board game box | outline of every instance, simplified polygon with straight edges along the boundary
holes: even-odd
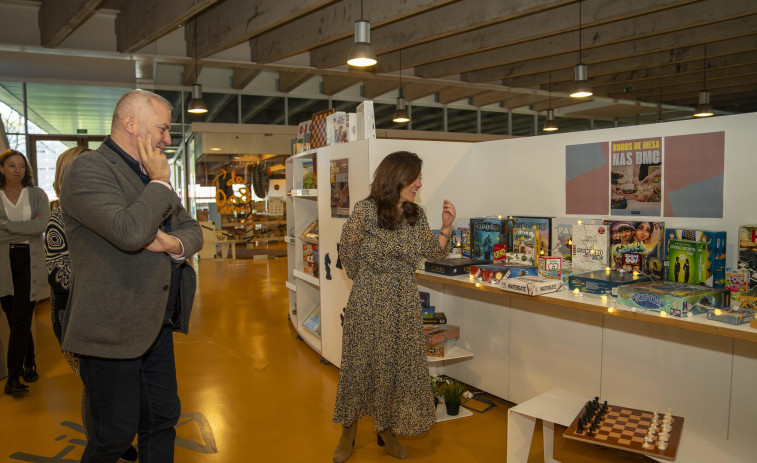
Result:
[[[739,307],[753,310],[757,310],[757,287],[748,290],[741,294],[740,300]]]
[[[584,406],[564,433],[565,438],[576,440],[669,460],[675,460],[679,445],[684,421],[683,417],[672,415],[668,409],[668,413],[660,413],[607,404],[607,402],[601,403],[596,398]],[[646,435],[650,435],[649,441],[645,444]],[[663,434],[666,424],[669,428],[667,432]],[[650,426],[654,431],[649,432]]]
[[[541,247],[541,238],[539,230],[535,228],[515,228],[511,230],[512,247],[508,247],[507,259],[508,263],[516,263],[530,265],[537,265]]]
[[[573,225],[576,224],[576,220],[567,218],[554,218],[552,221],[552,231],[551,235],[552,243],[549,254],[552,256],[560,257],[562,259],[561,268],[570,268],[572,260],[571,244],[572,230]]]
[[[650,258],[662,258],[664,254],[663,240],[664,236],[664,222],[605,221],[606,225],[610,227],[610,267],[619,269],[623,267],[622,257],[624,253],[642,254],[643,273],[648,273],[648,262]]]
[[[484,263],[480,260],[468,258],[447,258],[434,262],[426,261],[424,265],[424,270],[428,272],[452,276],[470,274],[470,265],[478,265]]]
[[[750,272],[750,288],[757,286],[757,225],[745,225],[739,227],[738,240],[738,268],[742,270],[746,270]]]
[[[609,264],[608,254],[610,238],[607,225],[601,224],[577,224],[572,227],[572,266],[589,270],[604,270]]]
[[[696,314],[704,313],[709,308],[721,308],[730,306],[730,292],[722,288],[716,288],[665,281],[658,281],[654,281],[621,286],[618,290],[618,302],[629,307],[639,308],[658,311],[663,311],[673,316],[683,317],[689,313]]]
[[[446,324],[447,320],[446,315],[442,312],[434,312],[429,316],[423,316],[423,325],[437,325]]]
[[[434,329],[424,330],[425,342],[427,346],[435,345],[452,338],[459,338],[460,334],[460,327],[453,325],[444,325]]]
[[[558,256],[548,256],[540,255],[538,260],[539,262],[539,269],[548,269],[553,270],[562,268],[562,258]]]
[[[669,263],[668,280],[671,281],[690,284],[697,284],[704,283],[707,278],[707,244],[703,242],[673,239],[668,243],[668,257]]]
[[[725,231],[697,230],[691,229],[669,228],[665,230],[665,238],[664,243],[666,252],[665,255],[669,257],[669,244],[671,240],[676,239],[703,242],[707,244],[706,266],[706,276],[705,285],[712,287],[724,287],[725,283],[726,259],[726,239],[727,235]],[[668,261],[667,258],[665,262],[666,268],[666,276],[669,272],[667,268]]]
[[[568,286],[568,280],[571,275],[575,275],[589,272],[591,271],[586,269],[570,268],[563,268],[552,270],[548,269],[544,270],[539,270],[539,275],[546,278],[555,279],[561,280],[566,287]]]
[[[509,278],[527,276],[538,276],[538,269],[534,266],[514,264],[484,264],[482,265],[471,265],[470,269],[470,273],[476,280],[497,285],[501,280]]]
[[[552,227],[552,217],[537,217],[515,216],[510,216],[509,219],[508,225],[511,229],[520,228],[518,229],[524,228],[531,229],[536,228],[540,233],[541,250],[544,250],[544,254],[549,255],[552,249],[552,237],[551,233]],[[516,246],[515,240],[511,243],[508,242],[508,249],[512,249],[512,246]],[[514,238],[511,233],[509,235]]]
[[[505,279],[500,282],[501,289],[531,296],[541,295],[558,291],[562,289],[563,285],[563,281],[536,276],[527,276],[523,277]]]
[[[736,301],[740,300],[741,294],[745,293],[749,288],[749,280],[750,274],[748,270],[732,269],[726,269],[725,274],[725,288],[731,291],[731,299]]]
[[[432,357],[444,357],[444,355],[449,353],[452,348],[457,344],[458,337],[453,337],[439,343],[431,345],[426,345],[426,355]]]
[[[490,218],[470,218],[470,250],[471,258],[486,262],[491,263],[493,259],[493,250],[494,244],[507,244],[507,240],[506,229],[507,231],[506,219]]]
[[[610,295],[617,297],[619,287],[624,285],[653,280],[650,276],[643,274],[638,274],[617,270],[597,270],[589,272],[571,275],[568,278],[569,289],[573,290],[577,289],[581,292],[593,294],[601,294]]]
[[[724,309],[709,309],[707,312],[707,317],[708,319],[722,322],[736,325],[750,322],[757,314],[757,310],[752,310],[745,308],[737,307],[739,308]]]

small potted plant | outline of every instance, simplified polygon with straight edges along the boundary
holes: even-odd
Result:
[[[434,374],[430,374],[430,382],[434,399],[434,403],[435,409],[438,405],[439,401],[443,394],[442,387],[444,383],[444,379]]]
[[[453,380],[448,380],[444,386],[443,390],[443,394],[447,415],[452,416],[458,415],[463,396],[466,391],[465,386],[460,382]]]

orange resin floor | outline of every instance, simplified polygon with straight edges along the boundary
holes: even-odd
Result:
[[[287,317],[286,258],[270,259],[219,259],[201,260],[197,263],[199,282],[189,335],[175,334],[178,379],[183,415],[177,428],[176,463],[330,462],[341,430],[340,426],[331,423],[338,373],[337,367],[320,363],[321,357],[303,342],[298,340]],[[40,380],[31,384],[30,394],[20,399],[0,394],[0,462],[78,462],[86,439],[81,430],[80,404],[81,386],[62,356],[50,325],[49,302],[38,303],[33,326]],[[488,396],[498,406],[484,414],[436,424],[427,435],[400,439],[409,454],[407,461],[428,462],[506,462],[507,408],[513,404]],[[623,452],[599,448],[561,438],[562,428],[555,429],[555,451],[557,459],[564,462],[607,462],[652,461],[643,457]],[[364,417],[359,423],[357,439],[351,463],[396,461],[377,446],[372,420]],[[529,461],[543,461],[541,450],[541,433],[537,430]]]

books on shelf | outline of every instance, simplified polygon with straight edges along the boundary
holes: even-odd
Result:
[[[303,323],[303,326],[310,331],[319,336],[321,335],[321,315],[320,306],[317,306],[306,319]]]
[[[300,236],[309,240],[318,240],[319,235],[319,231],[318,220],[314,220],[303,230]]]

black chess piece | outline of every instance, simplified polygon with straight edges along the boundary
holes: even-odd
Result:
[[[329,254],[330,253],[326,253],[324,260],[326,273],[326,277],[327,281],[332,279],[330,271],[330,267],[331,261]]]
[[[577,427],[576,431],[578,434],[582,434],[584,431],[584,425],[583,427],[580,423]]]
[[[591,437],[595,437],[593,436],[595,435],[591,429],[590,429],[587,435],[587,436]]]
[[[339,243],[337,243],[337,261],[335,265],[335,267],[339,269],[343,269],[339,253]]]

